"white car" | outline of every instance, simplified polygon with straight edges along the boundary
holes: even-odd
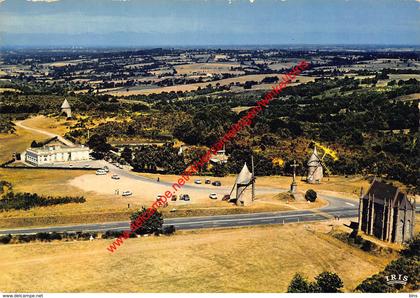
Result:
[[[99,169],[96,171],[96,175],[106,175],[107,174],[105,170],[101,169]]]
[[[123,193],[122,191],[122,196],[131,196],[133,193],[130,191],[124,191]]]
[[[211,193],[209,196],[210,199],[217,199],[217,194],[215,193]]]
[[[111,178],[117,180],[121,179],[120,178],[119,175],[115,174],[114,175],[113,174]]]
[[[195,180],[194,183],[197,184],[201,184],[202,183],[201,180]]]

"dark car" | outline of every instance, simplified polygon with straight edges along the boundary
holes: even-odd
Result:
[[[230,199],[230,195],[227,194],[223,196],[222,201],[229,201]]]
[[[211,180],[207,179],[205,180],[205,184],[211,184]]]
[[[180,200],[189,201],[190,201],[190,198],[188,194],[185,194],[181,196]]]
[[[211,184],[214,186],[221,186],[221,182],[219,181],[215,181]]]

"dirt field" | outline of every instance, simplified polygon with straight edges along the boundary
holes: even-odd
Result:
[[[235,68],[240,66],[240,63],[194,63],[192,64],[188,64],[176,65],[175,68],[178,74],[183,75],[183,74],[192,75],[195,73],[213,74],[228,73],[233,73],[237,74],[244,73],[241,71],[231,71],[230,69],[231,67]]]
[[[300,272],[312,279],[316,275],[325,270],[336,272],[343,280],[346,291],[351,291],[365,278],[381,270],[390,261],[390,257],[378,257],[352,247],[326,234],[332,228],[325,224],[294,224],[284,226],[258,227],[223,230],[213,230],[179,233],[170,237],[154,237],[130,239],[114,254],[107,252],[106,247],[111,240],[95,240],[91,242],[61,242],[8,245],[0,245],[0,263],[2,267],[0,274],[0,291],[11,292],[201,292],[285,292],[291,279],[296,272]]]
[[[155,93],[158,94],[163,92],[180,91],[193,91],[198,89],[198,87],[205,88],[208,84],[214,86],[218,83],[222,86],[237,82],[243,83],[247,81],[256,81],[258,82],[268,76],[277,76],[281,79],[281,75],[277,74],[265,74],[261,75],[251,75],[241,76],[233,78],[224,79],[210,82],[192,84],[169,86],[167,87],[151,88],[140,90],[129,90],[123,89],[107,92],[105,93],[117,96],[142,95],[147,95]],[[302,76],[298,76],[295,78],[301,82],[299,83],[304,83],[315,80],[315,77]],[[271,88],[274,84],[266,84],[267,90]],[[293,84],[299,84],[298,82]]]

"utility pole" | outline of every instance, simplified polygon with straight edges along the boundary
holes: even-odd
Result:
[[[253,155],[251,155],[251,159],[252,175],[252,201],[254,201],[255,195],[255,183],[254,166],[254,162]]]
[[[297,188],[296,177],[296,168],[298,165],[294,159],[293,164],[291,164],[291,167],[293,167],[293,179],[290,190],[291,193],[296,193]]]

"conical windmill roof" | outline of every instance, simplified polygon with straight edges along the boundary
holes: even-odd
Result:
[[[320,159],[317,152],[316,146],[315,145],[314,150],[308,161],[308,166],[315,166],[319,165],[320,161]]]
[[[70,108],[70,106],[67,100],[68,99],[65,99],[61,107],[62,109],[69,108]]]
[[[245,162],[244,166],[239,174],[237,178],[236,183],[242,185],[247,185],[251,183],[252,179],[252,174],[249,170]]]

